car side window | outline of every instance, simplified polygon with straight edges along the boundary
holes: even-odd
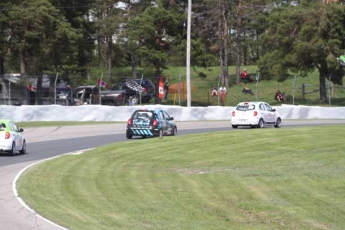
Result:
[[[165,111],[162,111],[164,116],[166,120],[169,120],[170,118],[169,114]]]
[[[260,110],[265,111],[265,106],[262,104],[260,104],[259,107]]]
[[[269,111],[273,111],[273,109],[267,104],[265,104],[266,110]]]
[[[159,119],[162,120],[164,119],[164,116],[161,110],[160,112],[159,110],[158,115]]]
[[[12,131],[16,131],[17,133],[19,131],[18,127],[12,122],[10,122],[10,126]]]

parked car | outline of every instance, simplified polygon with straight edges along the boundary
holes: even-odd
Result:
[[[18,128],[18,127],[14,122],[10,120],[3,119],[1,120],[0,121],[0,152],[5,152],[10,154],[11,155],[15,155],[17,151],[18,152],[22,154],[26,154],[26,142],[25,138],[23,134],[24,130],[22,128]]]
[[[125,91],[123,90],[111,90],[99,91],[99,87],[92,85],[88,86],[80,86],[74,89],[74,97],[75,103],[76,105],[87,104],[97,104],[113,106],[119,106],[124,105],[125,95]],[[101,98],[101,102],[100,104],[100,100]]]
[[[154,91],[154,86],[151,80],[147,79],[142,79],[144,80],[138,79],[127,79],[122,81],[115,85],[112,89],[115,90],[125,90],[125,94],[126,100],[127,100],[131,97],[133,104],[137,104],[140,103],[140,92],[141,94],[141,101],[144,103],[149,103],[152,98],[154,98],[155,90]]]
[[[280,114],[267,103],[265,102],[240,102],[232,112],[231,124],[233,128],[238,128],[238,126],[249,126],[253,128],[255,127],[262,128],[266,125],[273,125],[277,128],[280,128],[282,124],[282,120]]]
[[[160,109],[152,110],[141,109],[133,112],[132,116],[128,119],[126,133],[126,137],[131,140],[133,136],[140,136],[144,138],[147,137],[158,137],[162,138],[164,134],[165,135],[169,135],[173,136],[173,135],[177,134],[177,126],[175,122],[174,123],[174,118],[169,115],[166,111]]]

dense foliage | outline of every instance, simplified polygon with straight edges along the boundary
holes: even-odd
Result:
[[[105,0],[16,0],[10,1],[0,0],[0,74],[18,72],[24,75],[41,76],[45,73],[52,74],[57,72],[74,84],[83,84],[100,77],[92,75],[94,69],[102,70],[107,81],[116,82],[125,77],[115,73],[117,67],[131,66],[131,77],[138,77],[137,66],[151,70],[151,79],[160,76],[169,65],[182,66],[186,65],[186,42],[187,38],[186,23],[188,4],[187,0],[133,1]],[[300,0],[298,6],[292,6],[289,1],[255,0],[244,1],[240,0],[218,1],[195,0],[192,6],[191,65],[205,67],[219,65],[221,81],[229,86],[228,65],[236,65],[236,83],[240,81],[239,77],[241,65],[259,64],[262,79],[284,80],[291,72],[303,76],[317,68],[320,74],[320,99],[325,101],[326,95],[325,83],[327,78],[336,84],[342,84],[343,71],[337,59],[345,51],[345,7],[339,3],[327,4],[323,1]]]

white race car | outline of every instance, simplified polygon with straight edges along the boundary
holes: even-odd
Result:
[[[238,128],[238,126],[249,126],[253,128],[255,127],[262,128],[266,125],[273,125],[277,128],[281,128],[282,122],[280,114],[267,103],[265,102],[240,102],[232,112],[231,124],[233,128]]]
[[[0,119],[0,152],[6,152],[10,154],[11,155],[15,155],[17,151],[18,152],[22,154],[26,154],[26,141],[24,136],[23,133],[24,130],[22,128],[18,128],[16,124],[13,121],[9,120],[2,119],[1,121]]]

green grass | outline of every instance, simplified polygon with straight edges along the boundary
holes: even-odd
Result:
[[[104,146],[80,155],[68,155],[36,165],[25,172],[18,182],[19,194],[34,210],[51,220],[71,229],[79,230],[92,229],[102,230],[119,229],[159,229],[214,230],[225,229],[342,229],[345,225],[345,183],[344,172],[345,156],[343,136],[344,125],[318,127],[250,129],[203,134],[136,140]]]
[[[239,102],[244,101],[256,100],[256,95],[258,100],[265,101],[273,105],[280,105],[274,98],[275,93],[278,89],[288,95],[288,100],[283,104],[290,104],[328,106],[330,102],[319,102],[319,74],[316,70],[303,78],[297,74],[294,90],[293,88],[294,74],[281,83],[276,80],[260,80],[256,89],[256,83],[249,83],[245,84],[255,93],[255,96],[242,94],[243,84],[236,84],[235,66],[229,66],[229,77],[230,87],[227,89],[228,93],[226,100],[226,106],[236,106]],[[218,85],[220,70],[218,66],[205,68],[199,67],[191,67],[191,79],[192,91],[191,95],[192,101],[192,106],[201,106],[218,105],[218,99],[211,97],[211,90],[214,85]],[[162,76],[168,76],[170,80],[170,84],[175,84],[179,82],[186,82],[186,67],[169,67],[163,70]],[[331,102],[332,106],[345,106],[345,87],[341,86],[337,86],[334,94],[331,98]],[[241,72],[245,67],[253,79],[256,75],[258,70],[257,66],[241,66]],[[115,77],[127,76],[131,76],[129,68],[123,68],[120,70],[116,70]],[[164,104],[173,104],[178,105],[178,95],[169,94],[168,99]],[[138,68],[139,73],[143,72],[145,78],[149,78],[155,81],[154,76],[152,71],[144,70]],[[307,94],[303,100],[302,93],[302,84],[306,84],[306,92],[317,91]],[[181,95],[181,105],[186,106],[186,97]],[[181,92],[186,92],[185,88],[181,88]],[[295,97],[293,102],[292,96]],[[116,82],[116,78],[112,81]]]

